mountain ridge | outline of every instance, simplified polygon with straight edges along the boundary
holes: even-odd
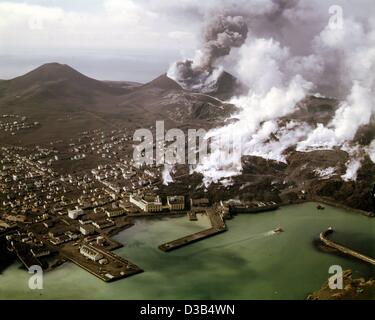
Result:
[[[225,118],[233,111],[233,107],[204,95],[199,95],[182,89],[179,84],[164,74],[145,84],[132,83],[123,81],[117,82],[95,80],[84,75],[66,64],[54,63],[47,63],[21,76],[0,82],[0,114],[19,114],[41,123],[41,127],[30,132],[23,137],[31,143],[41,140],[42,134],[46,140],[52,137],[58,139],[60,135],[65,136],[77,134],[86,124],[89,128],[100,127],[127,127],[134,128],[141,123],[145,126],[150,126],[158,120],[165,120],[170,126],[177,127],[184,124],[190,126],[196,125],[205,128],[215,125],[219,119]],[[71,119],[62,121],[61,119]]]
[[[50,87],[62,85],[67,87],[71,90],[76,92],[80,90],[86,93],[90,91],[99,91],[113,93],[125,92],[119,88],[115,88],[106,83],[89,77],[79,72],[68,65],[54,62],[45,64],[44,64],[30,71],[25,74],[3,82],[2,85],[5,86],[5,90],[10,94],[14,92],[19,92],[26,91],[31,88],[37,88]]]

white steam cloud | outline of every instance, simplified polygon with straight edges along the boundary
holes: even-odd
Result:
[[[321,169],[315,169],[314,172],[315,173],[323,180],[328,179],[335,175],[336,171],[336,168],[332,167],[327,167],[329,168]]]
[[[312,83],[307,81],[300,75],[294,75],[287,70],[286,63],[290,56],[289,50],[283,47],[277,42],[271,39],[252,38],[240,50],[240,59],[237,68],[241,76],[240,80],[251,88],[247,96],[233,98],[230,102],[240,107],[240,113],[236,115],[237,121],[227,126],[211,131],[209,135],[214,140],[220,140],[224,137],[232,137],[234,152],[237,156],[246,155],[253,155],[280,161],[285,161],[283,153],[287,148],[299,142],[311,130],[306,124],[290,122],[285,127],[279,128],[276,119],[288,115],[296,110],[298,104],[313,87]],[[235,168],[230,166],[231,158],[227,159],[219,153],[224,151],[219,148],[215,148],[205,161],[197,167],[197,171],[202,173],[205,177],[205,183],[209,184],[240,173],[242,169],[240,159],[237,159]],[[275,140],[269,140],[271,134],[275,136]],[[218,159],[225,159],[219,163]]]
[[[335,116],[327,127],[320,125],[312,132],[306,140],[299,144],[298,149],[302,151],[311,148],[317,148],[322,147],[329,148],[342,145],[346,142],[352,140],[361,126],[369,124],[375,112],[375,31],[372,27],[369,31],[365,32],[365,26],[360,23],[349,20],[345,20],[342,29],[333,31],[327,27],[315,40],[316,48],[321,59],[328,55],[335,56],[339,53],[340,58],[335,81],[338,86],[342,86],[345,90],[349,91],[347,97],[336,112]]]
[[[265,10],[250,10],[246,5],[240,13],[248,27],[246,42],[236,44],[241,48],[227,52],[230,59],[225,55],[211,61],[210,67],[222,67],[221,63],[227,59],[233,63],[232,68],[239,80],[250,89],[247,95],[232,98],[230,102],[238,106],[239,112],[232,117],[238,120],[224,127],[211,130],[206,137],[211,138],[216,146],[214,150],[196,170],[204,175],[206,184],[219,181],[241,173],[242,168],[240,159],[242,155],[253,155],[285,162],[285,150],[295,145],[297,151],[304,152],[316,149],[330,149],[337,147],[349,153],[350,159],[347,164],[347,172],[342,176],[342,180],[355,180],[365,153],[374,161],[375,141],[366,147],[357,146],[353,152],[353,140],[361,127],[370,124],[375,115],[375,19],[365,10],[361,12],[346,0],[338,1],[344,5],[343,16],[339,10],[336,17],[331,17],[327,5],[317,1],[297,1],[275,0],[266,2]],[[318,124],[312,126],[294,121],[285,121],[289,115],[298,110],[301,101],[311,94],[334,96],[342,100],[328,125]],[[231,137],[233,153],[237,158],[234,166],[232,157],[226,157],[222,154],[228,150],[221,145],[222,137]],[[218,11],[223,12],[229,6],[232,14],[236,11],[226,2],[226,7]],[[170,70],[169,76],[181,82],[175,73]],[[369,1],[363,0],[357,4],[369,5]],[[213,85],[216,77],[211,77],[209,83]],[[203,88],[206,82],[199,81]]]
[[[361,160],[359,159],[352,159],[347,162],[347,168],[346,173],[342,176],[340,177],[345,181],[355,181],[357,178],[357,173],[361,166]]]
[[[163,184],[167,186],[171,183],[175,182],[174,181],[172,175],[173,170],[173,166],[171,165],[165,164],[162,172],[162,176]]]
[[[369,156],[373,163],[374,162],[375,164],[375,141],[374,139],[368,148],[367,147],[367,152]]]

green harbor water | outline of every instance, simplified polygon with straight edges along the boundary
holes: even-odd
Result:
[[[44,290],[28,290],[29,275],[17,262],[0,274],[0,299],[303,299],[310,293],[318,289],[329,278],[328,270],[331,265],[341,265],[344,270],[350,268],[355,276],[375,277],[375,267],[355,260],[319,251],[314,243],[318,238],[320,232],[331,226],[336,230],[331,238],[375,258],[375,220],[347,211],[326,206],[326,210],[317,210],[314,202],[280,208],[276,211],[253,215],[247,214],[239,215],[227,222],[228,232],[219,235],[168,253],[161,252],[157,247],[164,242],[204,229],[208,226],[208,217],[199,216],[199,222],[191,222],[187,218],[139,219],[134,227],[117,235],[115,239],[126,245],[115,252],[146,270],[144,273],[112,283],[105,283],[71,263],[67,263],[53,271],[44,274]],[[281,226],[285,232],[273,235],[272,230]]]

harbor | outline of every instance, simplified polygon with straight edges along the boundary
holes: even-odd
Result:
[[[165,243],[159,246],[159,249],[165,252],[168,252],[204,239],[208,238],[227,231],[227,227],[226,226],[223,218],[221,214],[210,208],[203,208],[201,209],[196,209],[196,211],[204,212],[209,217],[210,225],[211,223],[211,228],[180,238],[170,242]],[[189,217],[194,216],[196,217],[196,212],[193,214],[189,214]]]
[[[182,216],[192,224],[197,224],[199,214],[208,217],[209,227],[160,245],[159,249],[165,252],[171,251],[219,234],[228,230],[224,219],[230,218],[230,213],[224,207],[217,203],[213,204],[206,198],[191,199],[187,196],[161,196],[151,193],[135,193],[124,197],[116,204],[112,201],[103,205],[88,209],[76,208],[67,210],[67,215],[52,215],[46,214],[37,217],[29,223],[25,229],[17,230],[6,236],[6,240],[11,244],[12,250],[28,271],[33,265],[40,265],[46,270],[51,270],[65,262],[70,261],[105,282],[110,282],[125,278],[143,272],[141,268],[126,259],[111,252],[125,245],[110,238],[115,235],[134,226],[137,219],[175,218]],[[252,202],[252,203],[237,204],[251,210],[269,211],[276,209],[277,203]]]
[[[206,239],[167,253],[157,249],[159,244],[210,228],[210,222],[207,215],[197,214],[198,221],[192,222],[185,216],[175,217],[141,218],[136,220],[134,226],[113,237],[116,242],[123,243],[124,247],[118,249],[113,253],[140,266],[145,272],[108,284],[75,264],[65,263],[51,272],[45,273],[44,291],[33,291],[25,288],[30,276],[17,262],[9,266],[0,276],[2,287],[0,297],[7,299],[15,298],[40,300],[47,299],[162,299],[304,299],[311,293],[319,289],[324,282],[331,276],[328,272],[330,265],[340,265],[344,270],[351,269],[355,278],[374,278],[372,266],[357,259],[349,259],[341,255],[332,254],[319,250],[313,243],[314,239],[319,240],[319,234],[329,226],[334,226],[337,231],[329,239],[374,257],[374,221],[352,212],[326,205],[326,209],[322,211],[316,209],[317,203],[306,203],[301,205],[283,206],[277,211],[271,211],[260,215],[242,214],[225,221],[229,231]],[[277,235],[270,232],[280,226],[286,231]],[[354,234],[358,240],[355,244],[348,235]],[[304,257],[296,259],[296,255]],[[318,219],[321,215],[325,219]]]

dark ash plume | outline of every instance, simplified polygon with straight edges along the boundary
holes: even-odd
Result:
[[[205,44],[203,51],[202,61],[200,62],[200,66],[204,69],[210,68],[217,59],[230,54],[232,48],[239,47],[243,45],[246,40],[248,33],[248,27],[243,16],[226,16],[220,15],[213,19],[206,27],[204,38]]]
[[[185,88],[190,90],[209,91],[213,90],[217,80],[222,71],[215,67],[215,62],[220,58],[229,55],[232,49],[241,46],[245,43],[248,33],[248,26],[243,16],[218,15],[206,25],[203,38],[204,44],[197,61],[187,60],[175,63],[170,70],[168,75],[179,83]]]

